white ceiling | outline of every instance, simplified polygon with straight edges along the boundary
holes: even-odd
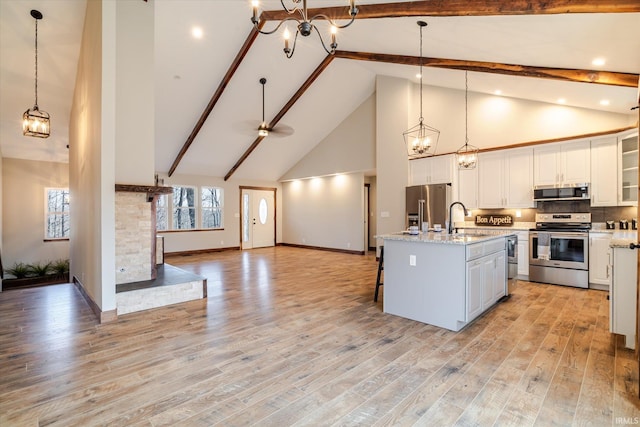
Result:
[[[0,148],[3,156],[39,160],[66,161],[67,128],[85,7],[85,0],[0,0]],[[598,69],[590,63],[596,56],[606,58],[605,71],[640,73],[640,13],[626,14],[567,14],[561,15],[421,18],[429,23],[424,32],[424,56],[559,68]],[[251,29],[250,0],[150,0],[155,9],[156,54],[155,97],[156,171],[167,172]],[[293,59],[287,60],[282,52],[283,43],[280,35],[259,36],[175,172],[223,177],[256,138],[248,123],[259,123],[262,113],[260,77],[266,77],[266,117],[269,121],[287,102],[326,55],[315,35],[299,39]],[[417,67],[335,59],[280,122],[296,129],[294,135],[284,138],[267,137],[234,174],[232,178],[276,180],[306,154],[374,91],[375,75],[383,74],[416,80]],[[470,91],[492,93],[499,88],[505,96],[548,102],[564,97],[568,105],[628,114],[637,101],[638,89],[481,73],[469,73]],[[339,50],[397,54],[417,56],[419,45],[418,17],[358,20],[338,35]],[[39,105],[52,115],[52,136],[45,140],[21,136],[21,114],[34,103],[33,22],[29,10],[39,9],[45,17],[39,24]],[[425,68],[424,83],[464,90],[463,71]],[[280,0],[262,1],[263,9],[279,10]],[[199,40],[190,36],[193,25],[201,27],[205,35]],[[343,5],[347,1],[322,1],[322,6]],[[611,100],[609,107],[598,104],[604,98]],[[390,3],[391,0],[365,1],[369,3]],[[308,2],[312,8],[321,2],[317,0]]]

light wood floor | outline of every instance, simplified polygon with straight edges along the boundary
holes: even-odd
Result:
[[[382,313],[382,297],[376,305],[372,300],[377,265],[373,254],[362,256],[286,247],[166,259],[171,264],[208,277],[208,299],[122,316],[115,323],[98,325],[86,304],[72,284],[8,291],[0,294],[0,425],[83,426],[108,425],[134,426],[289,425],[399,425],[522,426],[581,425],[608,426],[637,423],[640,416],[637,361],[608,331],[608,303],[605,292],[520,282],[510,298],[458,333]]]

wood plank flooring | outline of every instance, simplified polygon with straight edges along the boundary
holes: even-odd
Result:
[[[288,247],[280,247],[168,258],[168,263],[208,278],[208,299],[120,316],[117,322],[99,325],[76,289],[68,284],[0,292],[0,426],[246,426],[317,426],[324,425],[359,426],[552,426],[608,426],[638,423],[640,412],[637,363],[632,352],[623,348],[621,340],[608,332],[609,319],[606,292],[520,282],[510,298],[458,333],[382,313],[382,298],[372,303],[377,265],[373,253],[362,256]]]

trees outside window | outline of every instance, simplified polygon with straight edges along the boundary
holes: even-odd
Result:
[[[168,195],[164,194],[157,197],[156,208],[156,230],[169,230],[169,222],[168,199]]]
[[[173,229],[179,230],[188,229],[196,229],[195,191],[195,187],[179,186],[173,186],[173,193],[172,203],[173,209]]]
[[[69,205],[69,188],[45,188],[45,239],[49,240],[54,239],[68,239],[70,234]]]
[[[223,189],[212,187],[201,187],[201,214],[202,228],[208,229],[212,228],[217,229],[223,227]]]

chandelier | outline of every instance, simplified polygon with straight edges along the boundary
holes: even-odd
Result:
[[[305,37],[309,36],[315,30],[325,51],[329,54],[333,54],[337,47],[336,35],[338,29],[342,29],[351,25],[354,21],[358,11],[355,5],[355,0],[349,0],[349,14],[351,17],[350,21],[341,26],[336,24],[334,20],[323,14],[314,15],[313,17],[309,17],[307,5],[307,0],[288,0],[293,3],[292,8],[288,8],[285,4],[285,0],[280,0],[282,6],[288,15],[293,15],[284,19],[271,31],[262,31],[259,25],[258,10],[259,4],[258,0],[252,0],[252,10],[253,12],[251,20],[256,30],[262,34],[272,34],[279,30],[282,25],[289,21],[295,21],[297,25],[296,33],[292,44],[290,45],[291,34],[286,24],[284,31],[284,52],[287,58],[291,58],[294,53],[297,40],[299,34]],[[331,41],[328,48],[324,41],[320,32],[314,22],[318,20],[324,20],[330,23]],[[302,8],[299,6],[302,1]]]
[[[38,104],[38,49],[37,36],[38,20],[42,19],[43,17],[42,13],[37,10],[31,10],[30,14],[35,20],[35,103],[33,108],[29,109],[23,113],[23,135],[44,138],[48,138],[50,134],[50,117],[48,113],[39,109]]]
[[[420,31],[420,58],[419,62],[420,68],[419,76],[420,82],[420,115],[418,124],[410,128],[403,133],[408,155],[410,159],[433,156],[435,153],[439,137],[440,131],[424,123],[422,107],[423,92],[422,51],[422,33],[423,27],[427,26],[427,23],[423,21],[417,21]]]
[[[475,169],[477,162],[479,149],[477,147],[468,144],[468,72],[465,70],[465,143],[456,153],[456,157],[459,169]]]

